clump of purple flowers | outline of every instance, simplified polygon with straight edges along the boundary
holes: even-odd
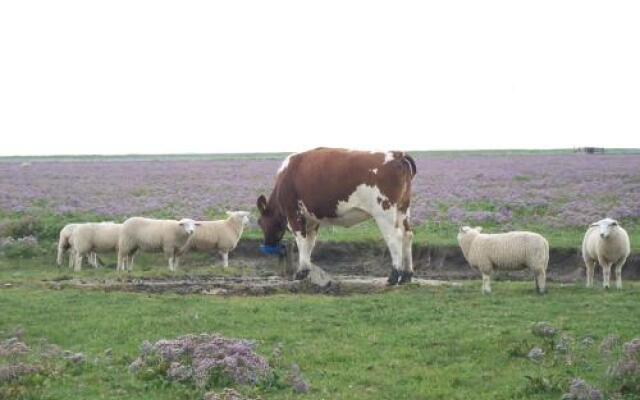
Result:
[[[210,392],[205,394],[203,400],[254,400],[250,398],[245,396],[233,389],[229,388],[225,388],[221,393]]]
[[[254,351],[255,344],[246,340],[226,338],[218,334],[203,334],[199,335],[185,335],[172,340],[160,340],[153,344],[146,342],[141,346],[141,355],[130,364],[129,369],[132,373],[143,374],[150,370],[162,374],[166,378],[172,381],[185,382],[192,382],[198,387],[206,387],[213,383],[229,383],[241,385],[255,385],[268,378],[272,372],[267,360]]]
[[[620,392],[640,393],[640,338],[636,338],[631,341],[624,344],[623,347],[621,357],[608,371],[608,375],[615,381],[620,384]]]
[[[606,355],[610,355],[613,351],[620,343],[620,336],[616,335],[611,334],[611,335],[606,336],[602,341],[599,348],[601,354]]]
[[[16,239],[11,237],[0,238],[0,253],[8,257],[23,256],[31,256],[41,249],[38,248],[38,241],[36,237],[30,235]]]
[[[585,381],[577,378],[572,380],[568,393],[565,393],[562,397],[563,400],[604,400],[604,397],[601,391],[595,388],[590,385]]]
[[[555,337],[559,330],[548,323],[549,322],[541,321],[543,322],[538,322],[533,325],[531,329],[532,333],[536,336],[548,339]]]
[[[537,362],[541,361],[544,357],[545,354],[542,348],[536,346],[531,349],[527,355],[528,358],[532,361]]]
[[[310,386],[308,382],[304,378],[301,372],[300,367],[296,364],[292,364],[290,370],[288,377],[288,382],[296,393],[306,393],[310,390]]]

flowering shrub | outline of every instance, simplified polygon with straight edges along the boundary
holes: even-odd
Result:
[[[38,240],[32,236],[21,237],[23,238],[14,239],[13,237],[9,237],[0,239],[0,254],[10,257],[31,257],[43,251],[38,245]]]
[[[187,335],[171,340],[160,340],[153,344],[146,342],[142,343],[140,356],[129,365],[130,372],[145,377],[160,375],[171,381],[186,382],[192,382],[198,387],[206,387],[224,384],[255,385],[267,379],[271,374],[271,369],[267,361],[261,356],[254,352],[254,343],[245,340],[231,339],[223,337],[217,334],[203,334],[199,335]]]
[[[566,393],[562,396],[562,400],[605,400],[602,392],[594,388],[581,379],[576,379],[572,380],[568,393]]]
[[[31,379],[31,377],[39,376],[43,377],[60,376],[70,364],[76,364],[76,371],[81,367],[80,356],[84,362],[84,355],[80,353],[65,352],[57,346],[49,343],[44,339],[29,345],[22,339],[23,330],[19,329],[0,341],[0,399],[19,398],[42,398],[32,391],[37,389],[44,379]],[[74,356],[68,359],[66,355]],[[4,336],[5,332],[0,334]]]
[[[622,350],[621,358],[608,370],[608,374],[619,386],[619,391],[622,393],[631,393],[640,394],[640,338],[636,338],[631,341],[624,344]]]

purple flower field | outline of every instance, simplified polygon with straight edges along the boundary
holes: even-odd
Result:
[[[529,224],[540,224],[553,227],[582,226],[605,216],[626,220],[640,218],[640,157],[631,155],[604,155],[593,156],[581,155],[534,155],[504,156],[462,155],[446,156],[420,155],[416,157],[418,173],[415,179],[412,212],[414,223],[470,223],[499,224],[516,227]],[[110,218],[118,218],[135,215],[156,215],[203,218],[227,209],[242,209],[255,211],[255,199],[261,193],[269,194],[280,160],[199,160],[195,161],[116,161],[36,162],[29,165],[9,162],[0,163],[0,211],[8,213],[45,210],[58,214],[90,213]]]

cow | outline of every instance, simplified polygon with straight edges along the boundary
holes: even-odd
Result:
[[[337,226],[350,227],[373,217],[389,249],[392,260],[392,269],[388,279],[388,285],[409,283],[413,277],[412,246],[413,235],[410,224],[410,204],[412,180],[417,171],[415,162],[411,156],[399,151],[373,152],[331,148],[317,148],[305,152],[290,154],[283,162],[276,174],[275,185],[268,200],[263,194],[258,197],[257,205],[260,215],[258,222],[264,236],[264,247],[278,247],[287,227],[295,237],[299,255],[299,263],[295,279],[305,279],[311,267],[311,254],[315,244],[319,226]]]

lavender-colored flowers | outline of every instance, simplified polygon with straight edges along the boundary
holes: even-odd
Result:
[[[533,325],[531,329],[533,334],[536,336],[544,338],[552,338],[557,335],[559,330],[548,323],[549,322],[541,321],[543,322],[538,322]]]
[[[254,352],[254,343],[244,340],[226,338],[216,334],[203,334],[199,335],[187,335],[171,340],[160,340],[153,344],[146,342],[142,346],[140,355],[128,368],[133,373],[139,373],[147,369],[158,370],[169,380],[184,382],[193,381],[197,387],[207,387],[214,381],[245,385],[255,385],[268,377],[271,373],[270,366],[264,358]]]
[[[545,354],[542,348],[536,346],[531,349],[527,355],[528,358],[532,361],[537,362],[541,361],[544,357]]]
[[[585,381],[577,378],[572,380],[568,393],[565,393],[562,397],[563,400],[604,400],[604,397],[601,391],[591,386]]]
[[[575,155],[497,156],[449,156],[415,155],[418,171],[413,184],[412,215],[415,223],[497,223],[514,228],[529,224],[542,224],[554,227],[581,227],[606,215],[623,220],[640,218],[640,157],[633,155],[593,156]],[[0,163],[0,211],[18,212],[41,208],[60,214],[71,213],[90,213],[109,218],[118,218],[135,215],[151,215],[205,217],[211,212],[226,209],[253,209],[257,195],[271,190],[280,160],[199,160],[201,161],[35,162],[28,168],[21,167],[19,163]]]
[[[620,383],[623,391],[631,391],[636,393],[640,393],[640,338],[636,338],[631,341],[624,344],[621,357],[608,371],[608,375],[614,380]]]

